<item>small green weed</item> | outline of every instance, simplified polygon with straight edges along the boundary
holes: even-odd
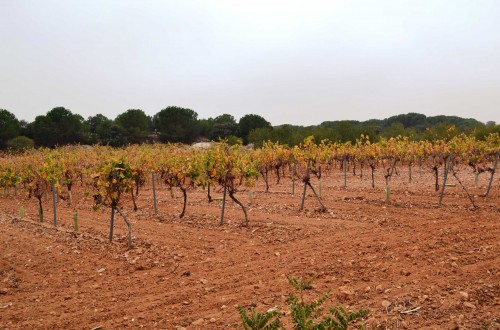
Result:
[[[316,299],[306,302],[303,298],[303,291],[312,289],[312,283],[316,278],[314,277],[308,280],[290,277],[289,282],[296,292],[290,293],[286,302],[289,306],[290,310],[290,315],[294,330],[347,330],[350,325],[355,325],[359,319],[367,315],[370,310],[364,309],[353,312],[347,311],[343,306],[339,304],[335,307],[328,308],[328,314],[323,313],[323,304],[330,298],[330,291]],[[251,307],[249,316],[243,307],[238,306],[242,322],[245,330],[262,330],[285,329],[280,320],[280,313],[277,308],[269,310],[265,313],[257,312]],[[361,324],[358,328],[364,328]]]
[[[248,315],[246,310],[242,307],[238,306],[239,313],[245,330],[272,330],[279,329],[281,325],[280,318],[280,314],[278,309],[276,308],[268,310],[266,313],[256,312],[254,308],[250,308],[250,314]]]

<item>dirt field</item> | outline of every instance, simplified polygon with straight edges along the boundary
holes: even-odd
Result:
[[[243,214],[236,204],[227,203],[225,225],[217,226],[221,209],[221,201],[208,203],[204,190],[189,191],[186,215],[181,222],[177,216],[182,208],[182,194],[177,190],[173,199],[165,187],[158,189],[159,215],[154,217],[150,185],[140,192],[137,212],[133,212],[129,203],[124,204],[124,212],[132,222],[134,248],[129,250],[126,241],[126,226],[120,217],[116,217],[114,241],[109,243],[109,209],[92,212],[90,199],[83,200],[76,193],[80,223],[78,235],[72,231],[72,209],[62,201],[58,204],[58,226],[54,229],[51,198],[44,202],[45,221],[41,226],[37,221],[36,199],[26,199],[20,190],[15,198],[12,193],[0,195],[0,329],[114,329],[131,328],[160,329],[235,329],[241,326],[236,305],[255,306],[262,311],[277,306],[285,313],[289,310],[285,300],[291,288],[286,277],[318,277],[307,296],[316,297],[332,289],[330,306],[339,302],[351,309],[370,308],[370,313],[365,319],[366,329],[500,329],[500,178],[496,176],[489,198],[480,197],[486,190],[489,174],[480,175],[479,188],[474,188],[472,173],[463,170],[460,174],[480,208],[474,210],[461,187],[446,187],[443,205],[438,208],[438,194],[434,191],[432,175],[427,172],[420,177],[415,168],[413,182],[409,184],[405,172],[393,178],[390,204],[386,204],[383,178],[377,177],[376,187],[372,189],[368,178],[348,176],[348,187],[344,190],[342,175],[337,172],[327,174],[323,181],[323,200],[329,211],[321,213],[309,189],[304,212],[299,210],[302,187],[297,186],[295,196],[291,195],[292,183],[287,177],[277,186],[273,181],[269,193],[265,193],[262,179],[255,188],[253,205],[249,208],[250,226],[242,227]],[[247,206],[249,201],[247,191],[237,194]],[[21,205],[26,210],[24,219],[18,218]],[[416,312],[405,314],[401,313],[418,307]],[[282,318],[289,326],[289,316]]]

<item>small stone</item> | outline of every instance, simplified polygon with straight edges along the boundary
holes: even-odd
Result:
[[[105,268],[101,268],[97,270],[98,273],[102,273],[106,271],[106,269]]]
[[[467,292],[461,291],[460,290],[460,295],[462,300],[467,301],[469,298],[469,296]]]
[[[213,318],[210,318],[209,322],[211,323],[215,323],[216,322],[216,318],[212,317]]]
[[[382,300],[381,303],[382,306],[386,308],[390,306],[391,304],[391,302],[387,300]]]
[[[263,304],[267,305],[271,305],[273,303],[273,299],[269,298],[267,299],[263,299]]]
[[[365,287],[364,292],[367,293],[371,291],[371,287],[370,286],[366,286],[368,287]]]
[[[222,305],[221,308],[221,309],[225,309],[228,307],[226,305]]]
[[[451,266],[455,268],[459,266],[458,265],[456,262],[452,262],[451,265]]]
[[[339,296],[344,299],[351,299],[355,294],[354,290],[346,286],[342,286],[338,288],[340,292]]]
[[[380,293],[381,292],[383,292],[383,286],[381,285],[377,285],[375,288],[376,291]]]
[[[196,320],[191,323],[191,325],[196,326],[198,326],[204,324],[204,319],[202,318],[200,318]]]
[[[190,271],[185,271],[182,273],[182,277],[183,276],[187,277],[190,276]]]
[[[203,284],[207,284],[208,282],[208,280],[204,278],[203,278],[199,281]]]
[[[476,309],[476,306],[473,304],[469,302],[465,302],[463,303],[464,307],[465,307],[473,309]]]
[[[275,256],[280,256],[280,252],[275,252]]]
[[[3,295],[7,294],[8,292],[8,290],[4,288],[5,289],[0,289],[0,294]]]

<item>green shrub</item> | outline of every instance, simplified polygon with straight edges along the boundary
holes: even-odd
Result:
[[[239,313],[245,330],[274,330],[279,329],[281,324],[280,319],[280,314],[278,309],[276,308],[268,310],[267,313],[257,312],[252,307],[250,310],[250,314],[248,315],[246,310],[242,307],[238,306]]]
[[[26,149],[33,148],[34,146],[34,141],[31,139],[25,136],[18,136],[9,140],[8,139],[7,146],[10,148],[14,150],[19,151]]]
[[[347,311],[343,306],[339,304],[335,307],[328,308],[329,315],[323,312],[323,303],[330,298],[330,291],[316,299],[306,303],[303,297],[303,291],[312,289],[312,283],[316,278],[314,277],[308,280],[292,277],[288,278],[290,284],[297,293],[290,293],[286,302],[289,306],[290,310],[290,315],[294,330],[347,330],[350,325],[355,325],[359,319],[367,315],[370,310],[364,309],[353,312]],[[249,316],[243,307],[238,306],[242,322],[245,330],[257,330],[264,329],[266,330],[279,329],[281,325],[279,310],[277,308],[269,310],[265,313],[257,312],[251,307]],[[361,324],[358,328],[364,328]]]

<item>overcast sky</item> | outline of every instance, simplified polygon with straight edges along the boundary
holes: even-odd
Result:
[[[416,0],[412,1],[396,0],[265,1],[113,0],[0,0],[0,107],[14,113],[18,118],[30,121],[57,106],[63,106],[85,117],[101,113],[112,119],[129,109],[138,108],[151,115],[170,105],[194,109],[201,118],[215,117],[224,113],[232,114],[237,119],[246,114],[259,114],[275,125],[283,124],[314,125],[328,120],[384,118],[401,113],[418,112],[427,115],[453,115],[500,123],[500,0]]]

